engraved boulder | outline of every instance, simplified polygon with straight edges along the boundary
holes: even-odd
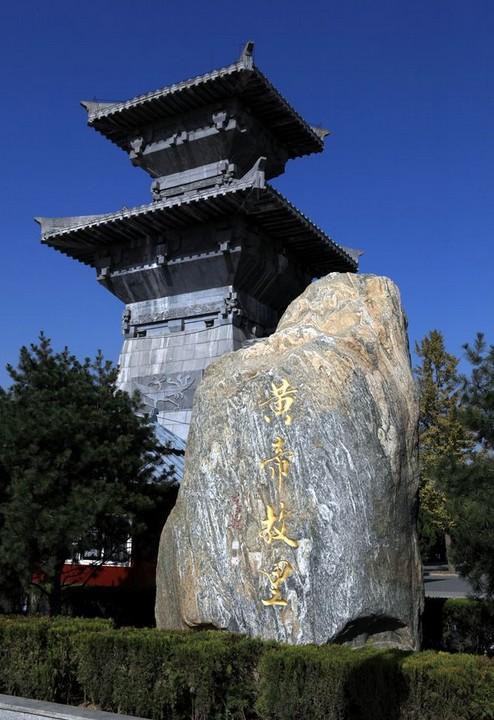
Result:
[[[314,283],[288,307],[273,335],[217,360],[208,367],[195,395],[191,427],[186,453],[184,478],[177,502],[163,530],[158,560],[156,615],[158,628],[214,627],[292,643],[368,643],[414,649],[419,646],[419,621],[423,592],[415,526],[417,485],[417,398],[411,371],[405,320],[397,287],[386,277],[334,273]]]

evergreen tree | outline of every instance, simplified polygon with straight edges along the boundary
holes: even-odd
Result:
[[[451,517],[448,509],[447,494],[438,480],[440,466],[445,458],[461,459],[472,443],[459,417],[459,400],[460,380],[457,369],[459,359],[446,351],[442,334],[436,330],[432,330],[416,347],[416,352],[422,362],[415,370],[419,391],[420,414],[419,419],[419,453],[420,483],[419,538],[423,558],[427,557],[433,548],[442,542],[451,525]]]
[[[61,607],[62,569],[67,559],[94,547],[95,537],[106,539],[102,563],[114,559],[115,548],[108,539],[122,535],[122,525],[132,524],[134,533],[141,529],[139,519],[161,496],[160,483],[149,482],[161,449],[146,418],[137,416],[138,399],[116,389],[116,369],[99,354],[94,361],[87,359],[81,362],[66,349],[58,353],[53,351],[49,338],[41,335],[38,343],[21,349],[18,368],[7,368],[14,383],[0,394],[0,565],[20,582],[25,590],[34,584],[48,597],[50,613],[58,613]]]
[[[0,612],[20,612],[22,608],[23,592],[22,586],[13,567],[7,562],[3,561],[0,554]],[[2,431],[6,419],[5,414],[6,403],[5,402],[5,394],[0,387],[0,509],[6,500],[9,486],[9,477],[7,469],[2,461],[2,440],[3,436]],[[4,522],[2,513],[0,511],[0,539],[2,535]]]
[[[461,461],[453,457],[444,462],[442,469],[443,482],[448,488],[449,507],[453,520],[451,531],[453,543],[452,549],[456,567],[462,575],[468,577],[476,591],[494,597],[494,345],[487,348],[482,334],[478,334],[473,346],[465,345],[466,355],[471,365],[470,377],[465,378],[461,400],[461,418],[467,430],[472,434],[475,444],[466,460]]]
[[[475,433],[476,440],[484,449],[493,451],[494,447],[494,344],[487,348],[483,333],[478,333],[472,347],[468,343],[464,345],[467,359],[472,367],[470,378],[464,378],[464,383],[462,399],[462,419],[469,430]]]

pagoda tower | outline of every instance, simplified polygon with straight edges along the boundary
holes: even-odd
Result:
[[[335,243],[266,181],[283,173],[288,159],[323,151],[325,131],[312,127],[294,110],[253,63],[253,43],[247,43],[238,61],[223,68],[120,103],[82,102],[88,113],[88,124],[126,152],[132,163],[151,175],[151,203],[107,214],[64,218],[37,218],[42,230],[42,242],[95,269],[98,281],[125,303],[119,382],[122,389],[141,392],[144,407],[162,427],[186,440],[195,388],[206,366],[217,357],[271,333],[288,304],[304,290],[311,280],[333,271],[356,272],[359,254]]]

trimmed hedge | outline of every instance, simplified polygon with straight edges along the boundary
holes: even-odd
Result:
[[[398,710],[404,685],[400,672],[400,663],[406,654],[398,651],[383,651],[369,649],[355,650],[337,645],[317,646],[283,646],[267,650],[261,659],[259,667],[260,683],[257,707],[261,717],[273,720],[303,720],[310,718],[314,720],[368,720],[372,718],[379,720],[392,720],[399,717]]]
[[[123,630],[81,637],[78,678],[85,691],[85,699],[103,709],[145,717],[174,719],[189,718],[244,718],[254,705],[256,697],[255,677],[259,657],[263,649],[263,643],[243,636],[211,631],[188,633],[151,630]]]
[[[234,720],[434,720],[494,720],[494,662],[486,657],[428,651],[414,654],[369,648],[354,650],[339,645],[315,646],[287,646],[216,631],[170,632],[147,629],[112,629],[107,621],[30,618],[4,618],[0,617],[0,692],[76,704],[87,702],[108,710],[161,720]]]
[[[494,662],[489,658],[463,654],[436,653],[431,650],[406,657],[401,666],[406,683],[406,699],[399,720],[492,720],[494,716]]]
[[[78,641],[87,633],[95,634],[112,628],[111,621],[99,619],[92,620],[59,618],[52,620],[45,618],[0,616],[0,691],[7,694],[30,697],[42,700],[66,703],[78,703],[83,694],[77,680],[78,654]]]

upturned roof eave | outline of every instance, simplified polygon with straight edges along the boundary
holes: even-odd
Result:
[[[117,239],[118,233],[118,225],[124,222],[128,224],[147,216],[176,211],[196,203],[205,204],[222,198],[234,200],[236,195],[245,195],[253,191],[257,191],[256,201],[259,208],[254,212],[246,212],[247,216],[256,214],[260,219],[269,217],[269,213],[274,211],[268,205],[274,201],[276,205],[276,211],[281,211],[299,227],[304,228],[313,239],[327,246],[327,250],[339,256],[349,270],[358,271],[358,259],[353,251],[338,244],[274,188],[268,184],[262,187],[256,185],[254,181],[218,189],[198,192],[186,199],[182,196],[164,201],[150,203],[129,209],[125,208],[117,212],[96,216],[89,216],[91,220],[87,222],[88,216],[78,218],[69,218],[72,224],[63,226],[63,218],[56,219],[56,224],[45,218],[39,219],[42,229],[42,242],[86,264],[92,263],[83,259],[85,254],[75,250],[78,238],[88,244],[88,235],[93,229],[95,235],[107,229],[113,231],[108,233],[108,240]],[[101,241],[97,239],[89,244],[95,246]],[[43,227],[50,228],[44,231]]]
[[[255,186],[250,179],[249,182],[238,182],[233,185],[197,191],[188,195],[180,195],[160,201],[155,201],[130,208],[125,207],[113,212],[96,215],[88,215],[63,218],[53,218],[37,217],[33,219],[41,225],[43,242],[48,238],[60,235],[71,234],[77,231],[108,224],[113,221],[131,218],[182,205],[187,205],[214,197],[253,188]]]
[[[195,88],[220,82],[224,78],[236,74],[248,74],[257,81],[269,95],[282,113],[289,117],[299,131],[301,148],[292,149],[292,158],[323,151],[324,147],[324,139],[288,102],[260,70],[253,64],[252,59],[242,56],[240,60],[227,66],[193,78],[143,94],[122,102],[108,103],[92,101],[85,101],[81,103],[88,113],[88,124],[112,142],[123,149],[127,149],[125,139],[125,130],[127,121],[129,132],[138,121],[139,109],[159,103],[162,111],[164,100],[188,92],[194,92]],[[204,100],[198,97],[197,106],[203,104]],[[171,111],[168,116],[177,114]]]

